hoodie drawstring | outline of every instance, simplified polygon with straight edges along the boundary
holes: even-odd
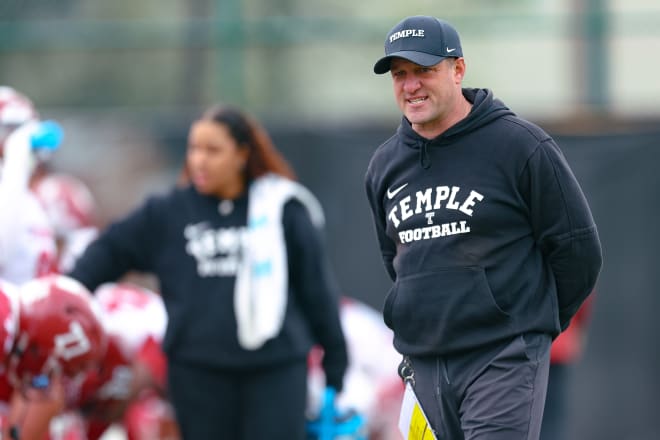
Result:
[[[420,151],[420,165],[421,165],[423,169],[429,169],[431,165],[431,162],[428,150],[428,146],[430,142],[431,141],[424,141],[421,146]]]

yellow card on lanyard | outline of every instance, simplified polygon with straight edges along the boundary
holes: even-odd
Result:
[[[405,440],[438,440],[433,431],[412,387],[407,381],[402,402],[399,423],[399,428]]]

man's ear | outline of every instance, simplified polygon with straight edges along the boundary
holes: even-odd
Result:
[[[457,83],[461,83],[464,78],[466,71],[466,66],[465,61],[463,57],[460,57],[455,59],[454,66],[454,73]]]

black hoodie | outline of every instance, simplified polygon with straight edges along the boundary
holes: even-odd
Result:
[[[405,116],[396,133],[375,151],[365,177],[366,190],[385,267],[394,283],[386,299],[383,312],[385,321],[395,334],[394,345],[404,355],[445,355],[494,343],[525,332],[541,332],[556,336],[567,324],[593,288],[602,264],[601,249],[596,227],[586,200],[562,153],[551,137],[534,124],[519,118],[486,89],[464,89],[463,94],[474,106],[467,117],[434,139],[427,139],[416,133]]]
[[[237,266],[241,251],[240,240],[247,223],[248,191],[236,200],[230,213],[220,214],[221,199],[199,193],[191,186],[150,197],[129,215],[111,224],[77,261],[71,275],[92,291],[102,283],[115,280],[132,270],[154,274],[158,279],[161,293],[168,313],[168,324],[163,347],[171,361],[243,371],[296,361],[305,361],[312,345],[318,342],[324,349],[323,366],[328,384],[341,391],[348,358],[339,316],[339,288],[328,263],[321,234],[312,223],[306,208],[296,200],[288,201],[284,206],[282,218],[289,267],[289,294],[285,319],[280,333],[257,350],[247,350],[241,347],[237,339],[233,297]]]

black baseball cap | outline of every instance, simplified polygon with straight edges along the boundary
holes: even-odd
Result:
[[[389,31],[385,40],[385,56],[376,62],[374,69],[375,74],[383,74],[389,71],[392,58],[397,57],[403,58],[421,66],[428,67],[435,65],[445,58],[463,56],[459,35],[455,28],[446,21],[430,16],[412,16],[402,20]]]

